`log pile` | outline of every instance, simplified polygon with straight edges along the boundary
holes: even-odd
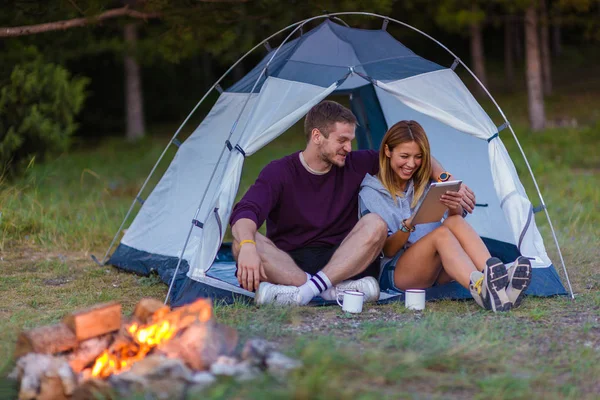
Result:
[[[16,366],[10,377],[20,382],[19,400],[123,398],[143,393],[159,399],[180,398],[190,392],[198,392],[215,382],[219,376],[228,376],[238,380],[253,379],[265,371],[279,377],[300,366],[299,362],[277,352],[272,344],[260,339],[249,340],[237,356],[238,335],[236,329],[215,322],[211,301],[203,299],[179,308],[171,309],[155,299],[141,299],[130,318],[123,318],[120,304],[114,303],[103,304],[69,314],[58,324],[22,331],[17,340],[15,351]]]

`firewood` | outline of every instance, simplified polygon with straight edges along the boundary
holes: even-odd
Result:
[[[57,325],[43,326],[30,330],[21,332],[18,338],[15,351],[15,359],[32,352],[46,354],[54,354],[72,349],[77,346],[77,339],[73,332],[64,324],[55,324]]]
[[[135,308],[133,315],[140,323],[145,324],[150,322],[154,314],[157,313],[163,315],[169,312],[170,308],[162,303],[161,301],[151,298],[144,298],[138,302]]]
[[[192,303],[176,308],[165,314],[159,313],[155,313],[151,322],[156,323],[166,320],[173,326],[177,326],[178,329],[182,329],[196,322],[206,322],[212,318],[212,304],[210,300],[206,299],[199,299]]]
[[[65,395],[62,383],[60,377],[43,377],[41,383],[40,388],[40,392],[36,399],[37,400],[66,400],[67,396]]]
[[[67,356],[67,360],[72,369],[76,373],[81,372],[84,368],[95,360],[103,351],[107,349],[112,339],[112,335],[104,335],[104,336],[92,338],[82,342],[79,345],[74,351]]]
[[[117,399],[117,396],[114,390],[110,384],[104,380],[100,379],[90,378],[83,383],[79,386],[77,388],[73,394],[72,400],[108,400]]]
[[[231,355],[235,349],[238,341],[238,335],[236,330],[228,326],[210,321],[207,323],[195,323],[189,327],[180,335],[158,347],[158,351],[172,358],[180,358],[191,368],[196,371],[207,370],[221,355]]]
[[[62,322],[69,327],[75,334],[78,341],[81,341],[115,331],[119,329],[121,325],[121,305],[117,303],[102,304],[67,315]]]

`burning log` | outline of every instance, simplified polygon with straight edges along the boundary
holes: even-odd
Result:
[[[136,320],[143,324],[151,323],[154,314],[161,315],[167,314],[171,309],[158,300],[151,298],[144,298],[138,302],[135,308],[133,315]]]
[[[69,327],[75,335],[78,341],[81,341],[116,331],[121,327],[121,305],[117,303],[108,303],[99,305],[74,313],[68,315],[63,319],[63,323]]]
[[[179,336],[174,340],[168,341],[163,345],[159,346],[158,350],[169,357],[174,358],[181,358],[188,366],[194,370],[199,371],[208,369],[220,356],[233,354],[238,341],[237,331],[234,329],[225,325],[214,322],[207,323],[196,323],[190,326]]]
[[[148,352],[158,345],[167,341],[179,331],[195,323],[201,323],[209,321],[212,317],[212,306],[210,300],[200,299],[193,303],[173,310],[169,312],[161,308],[152,314],[151,323],[143,325],[135,323],[128,327],[126,336],[119,334],[114,343],[96,360],[92,372],[93,377],[107,377],[114,373],[118,373],[128,368],[134,363],[144,358]]]
[[[87,366],[91,363],[107,349],[112,339],[112,335],[105,335],[103,336],[89,339],[80,343],[77,349],[75,350],[67,356],[67,360],[70,366],[75,373],[79,373]]]
[[[23,356],[29,353],[54,354],[72,349],[76,347],[78,343],[75,334],[64,324],[57,324],[55,325],[39,327],[28,331],[24,331],[19,335],[16,346],[15,354],[15,358]]]

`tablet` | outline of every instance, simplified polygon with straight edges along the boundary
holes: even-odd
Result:
[[[447,191],[458,191],[462,183],[461,179],[452,181],[442,182],[435,182],[431,183],[429,190],[425,197],[421,202],[416,211],[412,220],[412,225],[435,222],[439,222],[448,208],[440,201],[441,196]]]

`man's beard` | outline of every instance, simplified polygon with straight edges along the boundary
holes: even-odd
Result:
[[[328,152],[321,151],[319,155],[320,159],[325,162],[330,166],[344,167],[345,165],[345,158],[343,162],[335,159],[335,158],[338,154],[337,152],[331,153],[326,153]]]

